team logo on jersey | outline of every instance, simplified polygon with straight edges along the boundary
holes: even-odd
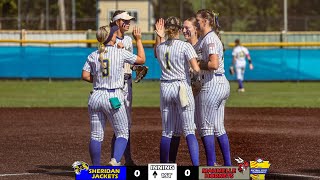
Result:
[[[72,165],[73,168],[75,173],[78,175],[80,175],[82,170],[86,170],[86,172],[89,168],[89,165],[86,163],[82,161],[75,161]]]
[[[235,159],[237,161],[238,165],[238,171],[242,173],[244,173],[249,167],[249,162],[245,161],[239,157]]]
[[[209,50],[210,52],[214,51],[215,47],[214,43],[211,43],[207,46],[209,46]]]

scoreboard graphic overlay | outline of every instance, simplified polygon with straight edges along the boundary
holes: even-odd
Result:
[[[95,180],[99,179],[110,180],[199,180],[222,179],[230,179],[249,180],[251,175],[251,179],[264,179],[264,174],[266,174],[267,170],[270,166],[270,162],[266,161],[264,163],[269,166],[258,167],[256,164],[262,163],[264,162],[260,158],[257,163],[250,162],[250,165],[254,164],[256,165],[252,168],[246,161],[238,162],[238,166],[198,166],[200,167],[192,166],[178,166],[174,163],[162,163],[148,164],[148,166],[90,166],[86,163],[82,161],[76,161],[72,166],[74,170],[76,180]],[[263,172],[262,173],[261,168],[263,168]]]

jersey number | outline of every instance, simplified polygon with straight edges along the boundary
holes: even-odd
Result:
[[[171,69],[170,65],[169,56],[169,52],[166,52],[165,54],[166,68],[166,69],[170,70]]]
[[[103,60],[104,66],[106,68],[103,68],[102,75],[104,77],[108,77],[109,75],[109,59],[105,59]]]
[[[245,57],[245,55],[244,51],[243,51],[239,52],[239,53],[238,57],[241,58]]]

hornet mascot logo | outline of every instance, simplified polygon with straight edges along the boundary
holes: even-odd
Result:
[[[89,165],[86,163],[82,161],[75,161],[72,165],[73,168],[75,173],[78,175],[81,174],[82,169],[83,170],[87,170],[89,169]]]
[[[238,171],[242,173],[246,170],[247,170],[248,166],[249,168],[249,163],[246,161],[245,161],[239,157],[235,159],[237,161],[238,165]]]

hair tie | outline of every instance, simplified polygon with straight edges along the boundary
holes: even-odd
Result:
[[[105,46],[103,43],[99,43],[99,49],[102,48],[106,47]]]
[[[219,28],[220,28],[220,25],[218,19],[219,13],[215,13],[213,10],[212,13],[214,15],[214,19],[216,27]]]

